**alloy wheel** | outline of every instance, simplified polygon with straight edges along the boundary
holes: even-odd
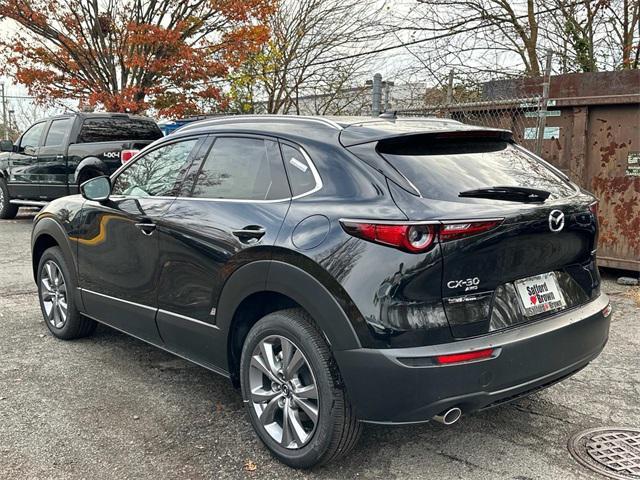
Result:
[[[319,397],[317,384],[310,365],[301,350],[287,338],[276,334],[263,339],[255,348],[251,357],[249,374],[250,400],[260,423],[269,436],[282,447],[289,449],[301,448],[311,440],[318,424],[319,410]]]
[[[65,280],[61,269],[53,260],[48,260],[43,266],[40,276],[40,281],[41,285],[40,294],[44,308],[47,321],[55,328],[60,329],[66,324],[68,312],[67,291]]]

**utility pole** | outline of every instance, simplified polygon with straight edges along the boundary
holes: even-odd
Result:
[[[7,119],[6,110],[5,87],[5,83],[0,83],[0,94],[2,105],[2,113],[3,139],[8,141],[8,136]]]
[[[453,103],[453,89],[454,75],[454,71],[452,68],[449,73],[448,80],[447,88],[446,103],[446,117],[451,119],[450,109]]]
[[[382,76],[380,73],[376,73],[373,78],[372,87],[372,117],[378,117],[381,112],[382,88]]]
[[[390,87],[394,87],[394,82],[392,81],[383,81],[382,83],[384,87],[384,108],[383,112],[386,112],[390,110]]]
[[[552,59],[553,54],[552,50],[547,50],[546,54],[542,96],[540,107],[540,111],[538,113],[537,132],[537,136],[535,148],[535,153],[539,156],[541,156],[544,137],[544,133],[546,126],[546,122],[549,94]]]

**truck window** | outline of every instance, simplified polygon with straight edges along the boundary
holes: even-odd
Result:
[[[44,143],[45,146],[54,146],[63,145],[68,131],[70,130],[72,123],[72,118],[64,118],[52,121]]]
[[[40,139],[44,128],[46,124],[45,122],[41,122],[35,124],[26,131],[23,135],[20,141],[20,150],[23,150],[28,147],[34,148],[40,146]]]
[[[162,133],[156,123],[150,120],[140,119],[125,117],[98,117],[84,119],[78,139],[78,143],[110,142],[134,140],[153,140],[163,137]]]

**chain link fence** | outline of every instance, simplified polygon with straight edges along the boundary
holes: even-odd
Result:
[[[449,118],[466,124],[511,130],[516,140],[528,149],[535,150],[538,141],[537,135],[543,102],[541,97],[528,97],[526,98],[499,99],[443,105],[426,105],[421,108],[399,110],[395,113],[400,117],[424,117]]]

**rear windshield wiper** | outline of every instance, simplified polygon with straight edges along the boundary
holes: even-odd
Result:
[[[550,196],[550,192],[543,190],[531,188],[515,186],[493,186],[459,192],[458,197],[483,198],[530,203],[542,203]]]

